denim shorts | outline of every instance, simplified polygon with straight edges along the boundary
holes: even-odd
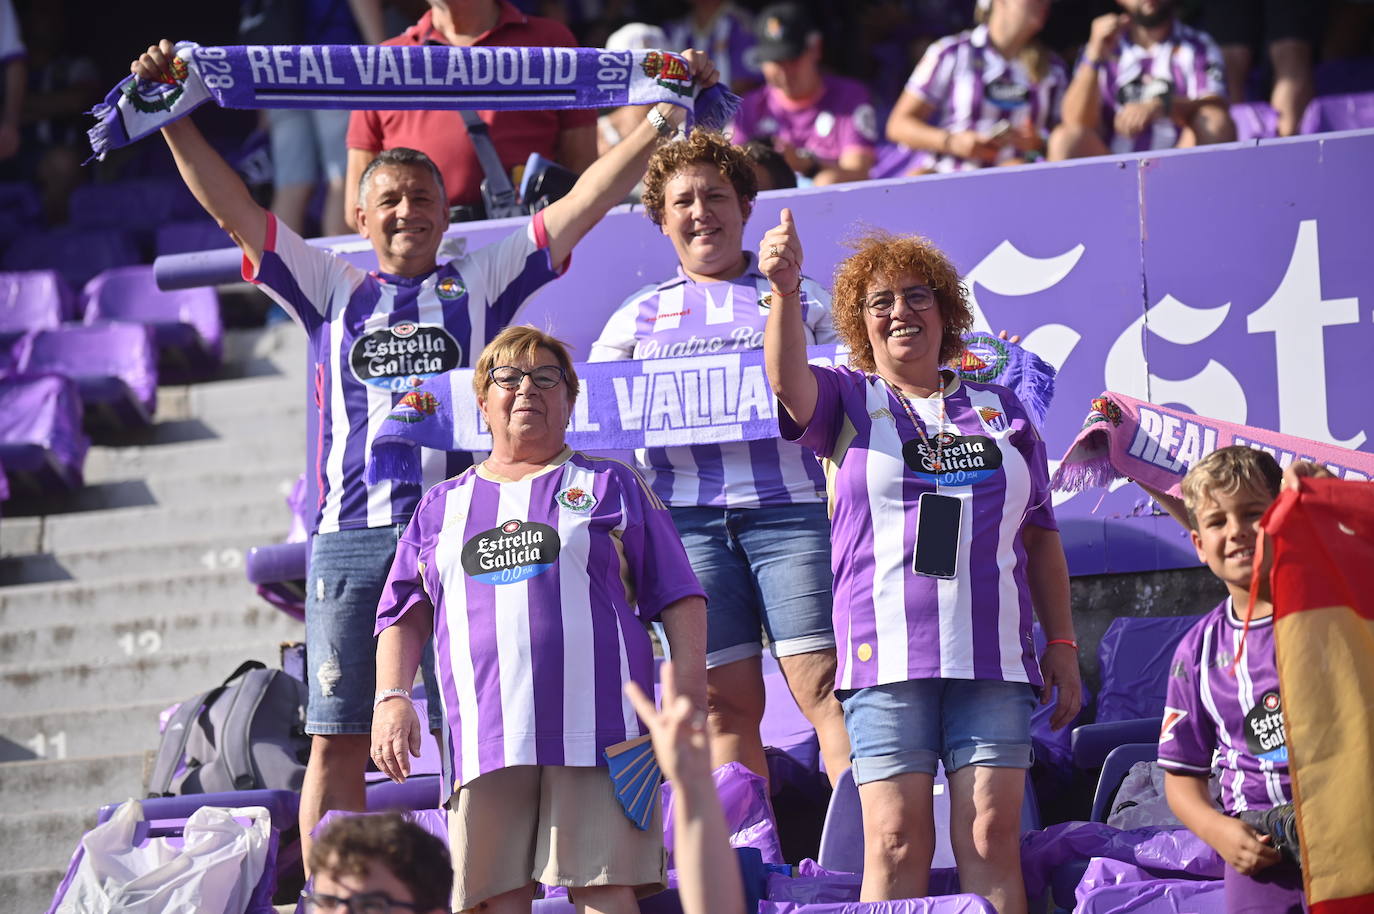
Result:
[[[269,109],[267,113],[269,126],[269,139],[274,172],[274,186],[281,187],[315,183],[322,174],[327,181],[341,181],[345,178],[347,151],[346,135],[350,112],[339,110]]]
[[[851,745],[854,779],[857,785],[915,771],[933,776],[941,762],[947,775],[967,765],[1028,769],[1032,761],[1030,719],[1037,702],[1033,688],[1029,684],[994,680],[920,679],[838,692]]]
[[[403,524],[315,535],[312,541],[306,589],[306,644],[309,698],[305,731],[316,735],[370,734],[376,680],[376,638],[373,634],[379,600],[390,569]],[[428,696],[438,696],[431,649],[427,644],[421,665]],[[442,726],[442,712],[439,700],[431,700],[428,722],[432,731]]]
[[[823,503],[735,509],[693,506],[669,509],[693,568],[708,598],[707,667],[715,667],[762,654],[762,636],[766,633],[774,656],[783,657],[833,648],[830,525]]]

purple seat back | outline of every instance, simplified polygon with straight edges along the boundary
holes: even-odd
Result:
[[[996,914],[996,910],[990,902],[978,895],[961,894],[885,901],[806,904],[764,901],[758,907],[759,914]]]
[[[33,331],[21,339],[15,351],[17,367],[22,372],[50,372],[64,375],[78,382],[85,404],[110,403],[119,409],[121,396],[116,381],[123,385],[126,394],[143,414],[143,421],[150,421],[156,407],[156,353],[151,328],[142,325],[120,322],[108,322],[97,325],[68,325],[52,330]]]
[[[172,220],[194,218],[203,215],[203,211],[183,182],[176,176],[128,179],[106,183],[88,183],[78,186],[73,192],[70,202],[72,224],[79,227],[92,228],[127,227],[151,230]]]
[[[1278,136],[1278,118],[1276,110],[1266,102],[1247,102],[1230,105],[1230,112],[1237,131],[1237,139],[1242,141],[1272,138]]]
[[[1374,127],[1374,92],[1317,97],[1310,102],[1301,121],[1300,132],[1306,134],[1359,129]]]
[[[768,652],[762,658],[765,692],[765,712],[760,728],[760,734],[764,745],[779,749],[810,770],[819,770],[819,745],[814,727],[799,710],[777,662]]]
[[[51,269],[60,272],[72,288],[81,288],[94,276],[106,269],[141,262],[140,252],[130,233],[116,228],[65,228],[42,232],[27,232],[14,239],[5,251],[0,269],[9,270]]]
[[[1176,646],[1200,616],[1177,617],[1120,617],[1112,621],[1100,642],[1098,652],[1100,680],[1096,720],[1100,722],[1162,717],[1170,663]]]
[[[42,208],[41,199],[36,188],[28,182],[0,182],[0,246],[7,243],[24,232],[33,230],[42,225]]]
[[[82,470],[89,443],[81,427],[81,402],[75,383],[66,377],[47,375],[14,375],[0,379],[0,453],[10,476],[22,472],[32,474],[41,487],[46,481],[57,487],[79,488],[83,482]]]
[[[202,218],[184,220],[167,223],[157,227],[154,239],[154,248],[156,256],[204,251],[221,249],[232,243],[224,231],[212,220]]]
[[[171,344],[172,338],[163,339],[162,328],[189,324],[199,337],[200,357],[212,359],[217,367],[222,351],[223,327],[220,314],[218,295],[213,288],[204,287],[167,291],[158,288],[151,265],[134,265],[106,270],[89,281],[81,294],[85,323],[90,324],[106,320],[120,320],[153,325],[157,334],[159,346]]]
[[[60,273],[52,270],[30,270],[0,273],[0,342],[11,342],[29,330],[51,328],[75,317],[75,297]]]

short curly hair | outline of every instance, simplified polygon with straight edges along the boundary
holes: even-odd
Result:
[[[964,350],[963,334],[972,329],[974,316],[968,301],[967,290],[951,260],[927,238],[913,235],[899,235],[872,228],[847,243],[853,253],[836,267],[833,284],[832,319],[840,338],[850,349],[850,364],[866,373],[876,371],[873,350],[868,335],[864,316],[870,280],[876,277],[894,279],[907,274],[914,274],[922,278],[933,291],[940,311],[943,330],[939,351],[939,363],[944,365],[958,358]]]
[[[448,851],[443,842],[399,813],[392,811],[378,814],[350,815],[335,819],[325,828],[312,846],[308,862],[312,873],[328,873],[332,877],[346,876],[365,877],[378,866],[389,871],[410,891],[417,910],[448,909],[452,884],[452,869]]]
[[[685,169],[696,164],[711,164],[734,188],[739,199],[745,221],[749,218],[758,190],[757,178],[749,158],[741,148],[730,144],[721,134],[695,128],[685,139],[674,141],[661,146],[650,159],[645,176],[641,200],[646,212],[655,225],[662,226],[665,203],[665,189],[668,182]]]

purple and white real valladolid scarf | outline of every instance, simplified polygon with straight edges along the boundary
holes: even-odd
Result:
[[[333,45],[205,47],[181,41],[173,65],[174,80],[152,81],[126,76],[92,112],[98,123],[88,131],[95,158],[138,140],[210,101],[228,108],[382,109],[479,109],[484,110],[589,109],[668,102],[688,109],[690,119],[707,128],[723,128],[738,107],[739,99],[720,84],[701,91],[692,82],[688,64],[680,55],[661,51],[620,51],[580,48]]]

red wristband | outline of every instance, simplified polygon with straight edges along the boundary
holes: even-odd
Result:
[[[1077,651],[1079,650],[1079,645],[1075,640],[1065,639],[1055,639],[1047,641],[1046,647],[1058,644],[1066,645]]]

